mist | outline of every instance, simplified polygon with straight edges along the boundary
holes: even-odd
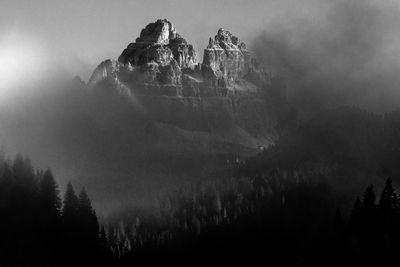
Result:
[[[50,41],[36,30],[31,33],[18,27],[10,29],[12,38],[2,38],[7,45],[27,49],[33,54],[39,55],[32,64],[19,64],[16,79],[24,81],[18,85],[4,86],[0,119],[0,138],[5,153],[11,156],[19,152],[30,156],[35,166],[42,168],[52,167],[62,190],[68,181],[72,181],[78,188],[84,186],[93,197],[95,207],[101,212],[113,210],[129,203],[148,205],[154,200],[159,192],[171,185],[181,184],[193,180],[200,180],[209,175],[195,168],[203,164],[211,169],[220,164],[216,157],[209,155],[216,152],[211,142],[200,148],[182,141],[179,137],[187,132],[178,132],[175,128],[158,124],[146,117],[139,118],[130,104],[121,105],[118,100],[109,98],[104,102],[89,94],[84,83],[89,77],[95,66],[109,55],[108,49],[102,42],[98,47],[93,36],[91,50],[84,45],[84,51],[94,50],[90,60],[69,43]],[[282,76],[287,80],[290,102],[305,116],[310,116],[322,110],[342,105],[356,105],[378,112],[388,111],[398,106],[400,97],[398,87],[400,83],[400,59],[396,55],[400,54],[400,5],[394,1],[379,2],[370,0],[332,1],[307,0],[300,3],[291,1],[269,2],[262,6],[265,13],[246,25],[239,8],[244,3],[238,0],[234,9],[240,17],[239,26],[229,18],[213,18],[213,22],[201,29],[198,38],[195,23],[174,23],[179,32],[183,27],[183,36],[201,52],[209,36],[213,36],[219,27],[223,27],[238,35],[243,41],[249,44],[249,49],[268,71]],[[121,49],[113,46],[115,58],[150,20],[146,18],[144,24],[135,23],[133,29],[118,28],[116,41]],[[204,158],[189,158],[192,152],[197,155],[200,151]],[[105,49],[101,57],[96,62],[100,47]],[[257,2],[253,7],[261,7],[261,2]],[[83,79],[72,79],[77,74]]]
[[[400,183],[400,0],[148,0],[77,0],[63,1],[41,0],[3,0],[0,10],[0,215],[0,266],[136,266],[162,263],[206,265],[210,263],[255,265],[263,262],[278,266],[365,266],[367,262],[377,266],[397,266],[400,261],[400,195],[397,189]]]
[[[266,26],[262,34],[254,39],[253,48],[257,56],[269,71],[283,75],[287,80],[290,100],[304,113],[309,115],[324,109],[342,105],[350,105],[359,106],[377,112],[383,112],[388,111],[398,106],[400,98],[399,82],[400,60],[398,56],[400,48],[400,4],[396,1],[352,0],[348,1],[338,0],[336,1],[303,1],[281,6],[281,15],[274,18]]]

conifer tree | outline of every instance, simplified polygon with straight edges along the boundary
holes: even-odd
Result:
[[[62,215],[65,221],[75,221],[78,215],[78,199],[76,195],[73,187],[70,181],[67,185],[67,187],[64,198],[63,204]]]
[[[19,153],[18,153],[13,163],[12,170],[16,179],[21,182],[21,185],[28,186],[32,186],[34,182],[34,173],[33,168],[31,162],[29,158],[25,158],[24,160],[23,156]]]
[[[92,207],[91,202],[84,187],[79,194],[77,202],[78,203],[77,210],[78,214],[77,223],[77,227],[76,231],[78,235],[79,239],[79,244],[77,244],[77,247],[80,252],[78,252],[79,257],[81,261],[89,263],[95,256],[99,248],[99,226],[97,221],[97,217]]]
[[[364,210],[371,211],[375,208],[376,197],[375,194],[374,190],[373,185],[369,185],[366,190],[363,196],[363,206]]]
[[[82,227],[86,233],[85,233],[93,242],[97,241],[99,228],[96,214],[92,207],[91,202],[86,192],[85,188],[83,188],[80,193],[79,196],[78,203],[78,207],[79,217]]]
[[[39,190],[40,196],[40,201],[41,209],[45,210],[45,211],[53,216],[59,216],[61,205],[61,200],[59,196],[59,193],[58,186],[56,183],[50,170],[49,169],[44,173],[43,177],[40,182],[40,186]]]
[[[397,208],[398,206],[398,200],[397,195],[392,185],[392,181],[390,177],[389,177],[386,182],[380,198],[379,205],[380,209],[386,211],[384,212],[388,212]]]
[[[40,225],[39,229],[40,239],[42,242],[42,247],[46,252],[50,254],[49,258],[55,260],[59,254],[59,246],[54,245],[58,243],[58,239],[60,235],[61,228],[60,214],[61,204],[61,200],[59,194],[58,186],[56,183],[50,170],[49,169],[44,172],[46,173],[38,172],[37,176],[41,178],[39,184],[39,213]]]
[[[86,216],[92,214],[93,209],[92,208],[91,202],[86,192],[85,188],[82,188],[81,192],[80,192],[78,200],[78,204],[79,212],[81,216]]]
[[[385,233],[391,233],[395,229],[393,221],[395,218],[395,213],[398,206],[398,198],[394,188],[393,187],[391,178],[388,178],[382,191],[379,203],[380,218],[380,222],[381,230]]]

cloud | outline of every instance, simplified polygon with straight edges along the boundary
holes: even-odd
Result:
[[[330,1],[304,1],[293,3],[280,10],[282,15],[269,22],[264,32],[254,40],[253,47],[258,57],[272,72],[283,74],[288,80],[290,96],[293,103],[306,113],[312,113],[321,109],[338,105],[359,105],[375,111],[385,111],[398,105],[400,97],[400,56],[400,13],[399,4],[394,1],[352,0],[346,1],[342,0]]]
[[[81,75],[83,79],[87,79],[92,71],[93,67],[78,57],[76,53],[69,48],[54,42],[50,42],[38,34],[22,30],[19,26],[13,26],[0,35],[0,102],[17,92],[25,93],[32,90],[36,85],[48,83],[49,80],[68,79],[77,75]]]
[[[25,85],[37,80],[40,76],[44,75],[45,69],[49,59],[46,50],[45,45],[39,39],[27,34],[24,34],[17,30],[12,30],[0,37],[0,98],[3,98],[14,90],[14,87]]]

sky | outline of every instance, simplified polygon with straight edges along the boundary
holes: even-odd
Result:
[[[200,55],[208,43],[208,38],[215,35],[220,27],[230,30],[243,40],[250,40],[259,29],[261,30],[268,19],[278,15],[275,5],[282,5],[280,1],[270,0],[203,0],[199,1],[191,0],[120,0],[116,1],[104,0],[71,0],[67,1],[53,0],[2,0],[0,11],[0,37],[15,32],[21,35],[33,37],[40,40],[53,49],[53,53],[72,58],[81,63],[93,66],[107,58],[117,58],[124,48],[138,36],[142,28],[159,18],[166,18],[174,24],[177,30],[188,42],[193,44]],[[30,40],[25,37],[24,42]]]
[[[201,63],[203,50],[220,27],[225,28],[247,43],[250,50],[264,65],[290,80],[292,95],[307,96],[294,101],[305,103],[310,99],[323,107],[334,98],[343,103],[351,95],[350,100],[359,99],[365,95],[371,95],[369,102],[376,106],[374,110],[379,111],[384,106],[397,106],[400,95],[398,73],[400,69],[400,21],[400,0],[194,0],[117,0],[1,0],[0,17],[0,60],[7,63],[0,64],[0,75],[8,74],[7,80],[15,82],[21,75],[19,70],[25,70],[24,76],[30,75],[36,78],[39,67],[42,67],[41,73],[49,73],[44,67],[62,65],[72,75],[78,75],[87,81],[94,68],[102,61],[109,58],[116,59],[127,45],[135,40],[146,25],[160,18],[165,18],[171,21],[182,36],[196,48]],[[0,82],[0,88],[11,83]],[[322,96],[327,102],[320,101]],[[313,94],[304,93],[311,90]],[[320,95],[314,97],[314,92]],[[378,103],[377,98],[383,99]]]

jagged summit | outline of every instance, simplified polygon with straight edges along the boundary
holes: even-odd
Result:
[[[148,63],[154,62],[163,66],[176,63],[181,68],[193,68],[198,64],[197,55],[192,45],[187,43],[187,41],[179,35],[171,22],[165,19],[160,19],[155,22],[149,24],[141,31],[140,35],[134,43],[129,44],[127,48],[122,53],[118,59],[118,61],[125,64],[129,63],[132,65],[144,65]]]
[[[171,22],[165,19],[160,19],[149,24],[141,30],[140,36],[127,46],[117,60],[105,60],[97,67],[89,81],[89,88],[96,92],[108,92],[134,100],[147,115],[155,121],[164,123],[187,130],[214,133],[217,128],[220,136],[227,139],[227,143],[237,143],[251,147],[266,144],[275,137],[278,114],[286,102],[285,93],[276,93],[276,91],[285,92],[284,83],[279,83],[258,64],[247,49],[246,44],[228,30],[219,29],[214,38],[210,38],[209,44],[204,50],[203,62],[199,64],[196,52],[192,45],[179,35]]]
[[[246,45],[237,37],[228,31],[221,28],[220,28],[217,33],[213,40],[211,37],[209,40],[209,44],[206,49],[222,49],[229,50],[229,49],[236,50],[246,50]]]
[[[148,24],[141,32],[139,37],[136,39],[136,43],[153,43],[158,44],[165,45],[169,44],[170,40],[178,39],[181,37],[177,33],[175,28],[170,21],[164,19],[160,19],[155,22]]]
[[[209,43],[204,52],[202,67],[203,75],[210,86],[216,88],[220,91],[226,91],[228,95],[259,93],[261,88],[270,82],[268,75],[264,71],[263,69],[250,54],[246,47],[245,43],[228,31],[220,28],[214,38],[215,39],[210,38]]]
[[[244,42],[227,30],[220,28],[214,38],[210,38],[208,46],[204,50],[203,63],[198,63],[197,54],[193,46],[186,41],[177,31],[171,22],[166,19],[160,19],[149,24],[141,30],[139,37],[122,52],[117,61],[108,60],[99,65],[88,82],[92,89],[96,83],[107,80],[118,87],[131,88],[132,93],[149,95],[187,97],[205,97],[250,96],[258,95],[270,85],[271,80],[269,76],[250,54]]]

